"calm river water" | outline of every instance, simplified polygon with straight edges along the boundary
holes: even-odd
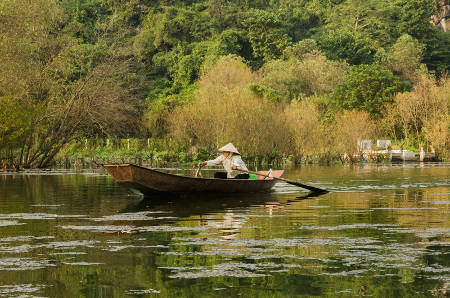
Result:
[[[100,173],[47,172],[14,174],[0,172],[0,297],[7,297],[231,297],[302,297],[317,296],[340,297],[368,296],[379,297],[445,297],[450,294],[450,164],[367,165],[326,167],[308,166],[286,172],[284,177],[332,190],[330,194],[307,198],[302,190],[284,183],[278,183],[272,192],[264,194],[197,197],[180,199],[142,198],[117,185],[110,176]]]

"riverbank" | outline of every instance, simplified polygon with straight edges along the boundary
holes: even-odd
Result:
[[[51,164],[44,168],[67,169],[95,169],[104,164],[119,163],[129,163],[147,167],[195,168],[198,162],[215,158],[217,154],[216,149],[199,148],[194,146],[188,147],[168,143],[162,140],[130,138],[126,139],[111,139],[93,138],[71,143],[58,153]],[[297,157],[291,156],[275,151],[263,156],[242,156],[249,166],[254,167],[272,166],[279,167],[288,167],[293,165],[320,164],[326,165],[335,164],[374,163],[407,162],[437,162],[441,161],[432,153],[421,151],[415,148],[402,149],[394,144],[393,149],[377,150],[361,150],[352,154],[344,152],[324,152]],[[20,166],[15,159],[10,160],[4,159],[1,164],[0,170],[7,171],[20,171],[30,167]]]

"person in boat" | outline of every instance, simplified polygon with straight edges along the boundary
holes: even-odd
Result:
[[[217,150],[222,154],[215,159],[201,162],[199,162],[198,167],[207,166],[212,166],[222,164],[227,173],[217,171],[214,175],[214,178],[227,179],[227,178],[242,179],[249,179],[249,173],[243,173],[238,170],[248,171],[247,167],[242,159],[240,154],[236,148],[232,143],[230,143]]]

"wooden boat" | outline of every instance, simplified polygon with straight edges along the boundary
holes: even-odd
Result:
[[[139,166],[132,164],[112,164],[104,166],[108,172],[117,182],[130,188],[138,190],[143,194],[160,193],[247,193],[264,191],[268,191],[274,186],[277,181],[271,178],[265,178],[259,175],[257,180],[245,179],[228,179],[202,178],[183,176],[166,173],[152,169]],[[283,174],[282,170],[272,171],[273,177],[279,177]],[[267,175],[267,171],[258,172]]]

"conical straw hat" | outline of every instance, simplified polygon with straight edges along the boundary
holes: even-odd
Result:
[[[223,147],[218,149],[218,152],[230,152],[241,155],[240,154],[236,148],[232,143],[228,143],[227,145],[223,146]]]

